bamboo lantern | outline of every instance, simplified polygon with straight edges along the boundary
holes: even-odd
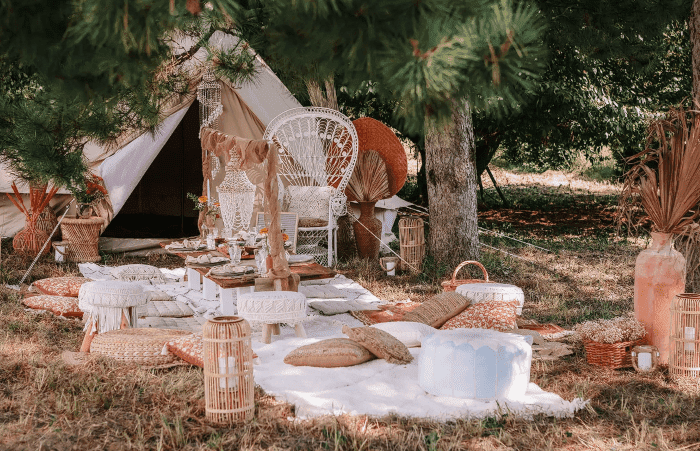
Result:
[[[420,217],[414,216],[407,216],[399,220],[399,229],[400,255],[402,259],[402,269],[408,269],[414,272],[420,272],[425,254],[424,222]]]
[[[211,319],[204,324],[203,331],[205,401],[206,418],[211,422],[223,424],[229,424],[250,419],[254,413],[254,383],[250,325],[244,318],[232,316],[224,316]]]
[[[700,378],[700,294],[692,293],[680,293],[673,298],[670,309],[671,318],[669,350],[669,366],[671,375]]]

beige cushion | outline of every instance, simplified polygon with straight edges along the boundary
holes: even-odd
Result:
[[[77,298],[64,296],[42,295],[37,296],[28,296],[23,299],[23,303],[30,308],[50,311],[56,315],[68,317],[75,317],[82,318],[83,314],[82,310],[79,308]]]
[[[299,227],[319,227],[327,225],[329,217],[329,206],[330,198],[335,190],[331,187],[305,186],[295,186],[291,185],[286,188],[284,203],[284,211],[297,213],[299,217]],[[315,223],[310,221],[316,220]],[[324,225],[322,221],[326,221]]]
[[[373,354],[380,358],[384,359],[391,363],[400,364],[406,364],[411,362],[413,358],[408,349],[403,343],[385,331],[371,327],[365,327],[351,328],[345,325],[342,330],[351,339],[357,342],[366,348]]]
[[[405,314],[403,320],[423,323],[439,329],[446,321],[463,311],[466,307],[470,305],[470,301],[463,296],[455,292],[443,292],[431,298],[412,311]]]
[[[416,322],[400,321],[388,322],[375,324],[372,327],[385,331],[400,341],[407,347],[420,347],[422,339],[436,332],[436,329],[426,324]]]
[[[284,359],[284,363],[297,366],[306,366],[330,368],[356,365],[372,359],[376,357],[364,347],[358,343],[352,340],[344,338],[334,338],[325,340],[298,348],[288,354]]]
[[[517,329],[517,320],[516,310],[518,306],[518,301],[508,302],[489,301],[472,305],[456,316],[445,323],[440,329],[443,330],[467,328],[472,328],[489,329],[504,332]]]
[[[149,280],[155,283],[166,283],[165,278],[160,269],[154,266],[143,264],[131,264],[127,265],[123,265],[112,269],[111,274],[115,279],[122,281],[138,281]]]
[[[33,286],[37,288],[42,294],[58,296],[78,297],[80,288],[84,283],[92,281],[91,279],[73,276],[69,276],[65,277],[58,277],[42,279],[34,282]]]

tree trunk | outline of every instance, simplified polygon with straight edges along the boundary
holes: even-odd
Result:
[[[690,35],[692,50],[692,94],[693,98],[696,102],[700,102],[700,0],[694,0],[692,5],[689,23]]]
[[[477,260],[479,256],[479,247],[477,223],[477,185],[474,137],[470,105],[465,101],[454,103],[452,117],[448,123],[438,125],[430,118],[426,118],[426,137],[425,141],[427,182],[430,218],[429,241],[429,251],[437,263],[453,267],[465,260]]]

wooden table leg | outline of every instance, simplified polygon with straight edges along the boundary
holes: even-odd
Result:
[[[294,326],[296,338],[297,337],[303,338],[307,338],[307,336],[304,328],[302,323],[298,323]]]
[[[96,326],[93,322],[90,328],[87,330],[80,348],[80,352],[84,352],[88,353],[90,350],[91,343],[97,333]]]
[[[266,344],[270,344],[271,342],[272,329],[272,325],[268,324],[263,324],[262,330],[262,334],[263,342]]]
[[[280,324],[278,323],[270,325],[272,326],[272,331],[273,335],[277,335],[278,336],[281,334],[280,329]]]

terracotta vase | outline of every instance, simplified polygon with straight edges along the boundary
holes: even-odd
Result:
[[[377,260],[381,243],[382,222],[374,216],[374,209],[376,202],[360,202],[360,208],[361,214],[357,221],[353,224],[358,252],[361,258]]]
[[[682,254],[674,249],[672,245],[672,234],[657,232],[652,232],[652,243],[650,247],[640,253],[636,260],[634,290],[634,305],[635,317],[644,324],[647,331],[647,342],[657,347],[660,353],[659,363],[668,364],[669,357],[670,305],[675,295],[685,292],[686,262]]]

